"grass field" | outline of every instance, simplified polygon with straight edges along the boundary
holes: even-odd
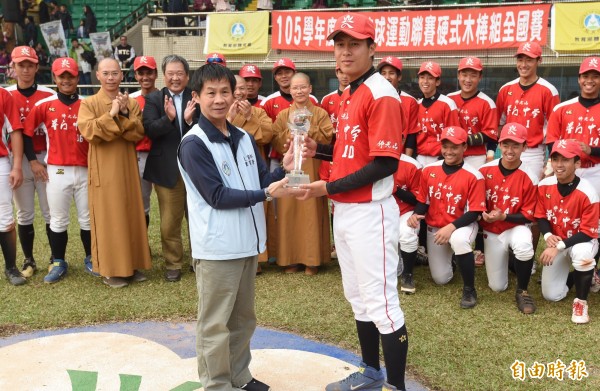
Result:
[[[600,316],[600,295],[591,293],[589,302],[592,323],[576,326],[570,320],[573,292],[562,302],[550,303],[543,300],[537,281],[540,271],[531,279],[530,292],[535,299],[538,309],[534,315],[521,315],[514,303],[514,276],[506,293],[494,293],[488,288],[484,269],[479,268],[475,277],[480,303],[472,310],[462,310],[459,306],[462,286],[459,275],[445,287],[434,286],[426,267],[417,267],[415,271],[417,288],[416,296],[400,296],[409,334],[408,369],[411,375],[432,389],[449,390],[600,390],[600,354],[598,341]],[[157,212],[154,212],[150,228],[150,241],[153,257],[153,269],[147,273],[149,281],[120,289],[110,289],[83,271],[83,256],[76,219],[70,228],[68,251],[69,273],[65,280],[53,285],[43,284],[44,270],[39,271],[24,287],[9,286],[3,275],[0,281],[0,337],[27,331],[114,322],[151,320],[172,321],[190,321],[195,319],[197,298],[194,276],[186,270],[180,283],[168,283],[163,279],[164,265],[161,254]],[[343,297],[340,272],[337,262],[332,262],[312,278],[303,274],[285,275],[275,266],[267,266],[257,280],[257,315],[260,326],[293,332],[314,340],[326,342],[356,352],[358,348],[351,309]],[[564,381],[550,378],[518,380],[513,379],[510,367],[518,359],[530,368],[535,363],[554,363],[558,358],[568,367],[572,360],[584,360],[588,377],[580,381],[570,380],[566,372]],[[50,251],[41,221],[37,221],[36,261],[45,268]],[[153,197],[153,212],[158,210]],[[19,267],[23,259],[19,253]]]

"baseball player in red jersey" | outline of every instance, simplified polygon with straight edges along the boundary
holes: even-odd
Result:
[[[437,89],[441,83],[441,77],[442,71],[440,66],[437,62],[427,61],[422,63],[418,73],[418,83],[423,96],[419,101],[418,121],[419,133],[417,137],[417,160],[425,166],[438,160],[441,154],[441,135],[444,128],[448,126],[459,126],[457,107],[453,100],[442,94]]]
[[[91,254],[91,242],[87,187],[88,189],[87,166],[88,144],[78,130],[77,121],[81,99],[77,93],[77,85],[79,78],[77,63],[71,58],[63,57],[55,60],[52,65],[52,73],[59,92],[37,102],[25,122],[24,132],[31,137],[38,129],[46,134],[48,145],[48,151],[46,158],[48,176],[47,195],[51,218],[50,223],[50,244],[54,260],[52,268],[44,278],[45,283],[57,283],[67,274],[68,266],[65,258],[68,239],[68,227],[70,219],[70,206],[74,198],[80,227],[80,236],[86,256],[84,260],[85,271],[93,275],[98,276],[92,271]]]
[[[246,87],[247,99],[254,107],[261,107],[261,104],[265,97],[259,94],[260,90],[262,86],[262,76],[259,67],[253,64],[246,64],[241,68],[238,75],[245,79],[246,83]]]
[[[532,172],[541,177],[542,173],[545,153],[543,145],[547,121],[553,109],[560,101],[557,89],[546,80],[537,75],[537,69],[542,60],[542,49],[537,42],[527,42],[520,45],[515,56],[517,70],[519,74],[518,78],[502,86],[497,96],[496,103],[500,126],[510,122],[520,123],[528,129],[527,150],[525,150],[521,158],[525,165],[529,167]]]
[[[407,224],[408,220],[413,213],[417,203],[416,194],[419,190],[421,179],[421,164],[409,156],[402,154],[399,162],[398,169],[395,175],[395,184],[396,188],[394,192],[395,199],[398,204],[400,212],[399,231],[399,241],[401,257],[403,265],[399,265],[398,271],[401,273],[401,291],[407,294],[412,294],[416,292],[413,276],[413,271],[416,261],[419,238],[418,238],[420,226],[415,228],[411,227]]]
[[[13,191],[21,185],[23,180],[22,166],[23,152],[22,124],[13,98],[10,93],[3,88],[0,88],[0,126],[2,130],[0,140],[0,190],[0,235],[0,243],[5,263],[5,275],[9,283],[16,286],[25,284],[26,280],[16,266],[16,233],[14,222],[12,205]],[[9,137],[13,154],[12,167],[9,158],[9,151],[7,143]]]
[[[421,184],[417,197],[418,203],[413,214],[408,221],[409,226],[415,228],[419,225],[419,220],[425,219],[427,226],[427,238],[430,272],[436,284],[447,284],[454,277],[451,262],[453,251],[463,279],[463,292],[460,304],[462,308],[473,308],[478,301],[474,283],[475,269],[473,251],[471,247],[478,229],[477,220],[481,213],[486,210],[484,181],[481,173],[464,162],[463,155],[467,148],[468,135],[465,130],[459,127],[447,126],[443,129],[440,139],[442,143],[441,150],[444,160],[437,161],[426,166],[422,169]]]
[[[417,100],[409,94],[400,90],[399,82],[401,81],[403,65],[399,58],[391,56],[383,57],[378,65],[377,69],[383,77],[390,82],[399,93],[401,102],[401,108],[403,112],[405,122],[403,125],[403,153],[409,156],[413,156],[416,148],[416,138],[419,131],[417,116],[418,117],[419,106]]]
[[[576,288],[576,297],[573,302],[571,319],[575,324],[589,323],[588,306],[587,300],[594,271],[595,262],[594,257],[598,250],[598,241],[599,197],[592,185],[587,180],[576,176],[576,169],[580,167],[582,150],[578,142],[573,140],[559,140],[554,143],[550,158],[551,165],[555,175],[544,179],[538,184],[538,197],[535,215],[546,242],[546,248],[540,256],[540,261],[544,266],[542,272],[542,295],[546,300],[559,301],[566,297],[569,289],[567,281],[571,264],[574,268],[573,281]]]
[[[402,146],[401,129],[391,128],[388,124],[403,124],[402,111],[398,109],[398,92],[373,68],[372,59],[376,49],[374,24],[368,17],[357,12],[339,17],[328,39],[333,39],[336,63],[352,82],[344,91],[339,114],[336,145],[316,145],[311,139],[306,142],[307,156],[334,160],[330,182],[319,181],[303,186],[307,191],[304,198],[328,195],[335,202],[334,234],[346,300],[350,301],[355,317],[362,358],[359,371],[340,381],[329,384],[325,390],[405,390],[404,376],[408,344],[404,315],[399,304],[397,285],[399,218],[399,209],[392,196],[394,188],[394,175],[397,170]],[[379,363],[379,342],[380,338],[387,372],[387,383]]]
[[[527,129],[519,123],[508,123],[503,127],[498,144],[503,157],[486,164],[479,168],[485,182],[487,211],[482,214],[483,219],[479,222],[484,231],[484,240],[486,259],[486,271],[490,288],[497,292],[506,290],[508,286],[508,260],[514,261],[514,267],[517,278],[517,289],[515,295],[517,306],[522,313],[529,314],[535,312],[536,308],[533,299],[527,292],[535,255],[529,223],[533,222],[537,195],[538,177],[529,171],[522,163],[520,156],[526,148]]]
[[[457,104],[459,125],[468,132],[468,147],[464,157],[466,163],[475,168],[480,167],[493,159],[497,144],[498,134],[498,120],[495,102],[489,97],[478,89],[483,73],[483,66],[481,60],[476,57],[466,57],[460,60],[458,67],[458,78],[460,90],[447,95]]]
[[[35,233],[34,229],[35,209],[35,196],[37,192],[39,208],[46,223],[46,234],[50,236],[49,229],[50,217],[46,194],[46,184],[48,177],[44,160],[46,153],[46,138],[44,132],[37,132],[33,138],[23,135],[24,151],[25,157],[30,164],[23,164],[23,184],[13,192],[13,198],[17,211],[18,234],[22,250],[25,258],[22,269],[22,274],[26,277],[31,277],[37,268],[33,253],[33,249]],[[14,48],[11,55],[14,70],[17,77],[17,83],[6,88],[12,94],[22,122],[23,122],[37,101],[55,94],[53,90],[36,84],[35,77],[39,67],[37,54],[30,46],[20,46]]]
[[[585,153],[581,158],[581,168],[577,170],[577,175],[582,178],[586,178],[600,195],[600,125],[599,121],[600,117],[600,56],[585,58],[580,65],[578,81],[580,88],[580,95],[557,105],[550,116],[548,123],[546,140],[549,151],[551,151],[553,143],[560,139],[571,139],[579,141]]]
[[[141,89],[129,95],[130,97],[135,99],[138,103],[142,112],[145,105],[145,96],[152,92],[157,90],[155,84],[158,76],[157,69],[157,65],[153,56],[138,56],[134,61],[134,76],[140,85]],[[144,138],[137,143],[136,147],[140,177],[141,189],[147,228],[149,224],[150,202],[150,197],[152,190],[152,183],[144,179],[143,176],[147,158],[151,148],[152,141],[145,135]]]

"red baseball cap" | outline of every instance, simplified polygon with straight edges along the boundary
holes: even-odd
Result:
[[[155,70],[157,69],[157,65],[155,60],[154,57],[150,56],[139,56],[135,58],[134,63],[134,71],[139,69],[140,68],[145,67],[150,69]]]
[[[441,140],[448,140],[454,144],[462,144],[467,142],[467,132],[462,128],[455,126],[451,126],[443,129],[441,137]]]
[[[74,76],[78,76],[78,66],[74,59],[67,57],[60,57],[55,60],[52,65],[52,73],[57,76],[67,72]]]
[[[226,60],[223,54],[215,52],[216,53],[209,53],[206,58],[206,64],[213,63],[215,63],[226,67]]]
[[[579,75],[589,71],[595,71],[599,73],[600,73],[600,57],[596,56],[592,56],[594,57],[588,57],[583,60],[580,67],[579,71]]]
[[[577,141],[568,139],[570,140],[558,140],[554,142],[551,154],[557,153],[568,159],[577,156],[581,157],[582,151],[580,144]]]
[[[296,69],[294,62],[291,59],[287,58],[282,58],[280,59],[274,63],[273,68],[273,73],[276,73],[278,69],[283,68],[287,68],[292,69],[295,73]]]
[[[518,123],[506,123],[502,129],[498,142],[501,142],[506,140],[510,140],[514,141],[518,143],[522,143],[526,142],[527,138],[527,129],[522,125]]]
[[[521,54],[523,54],[531,58],[541,58],[542,56],[542,49],[540,45],[536,42],[525,42],[520,45],[514,57],[516,57]]]
[[[402,62],[399,58],[391,56],[387,56],[387,57],[382,58],[380,62],[377,67],[377,70],[380,71],[383,67],[387,65],[391,66],[395,68],[399,71],[401,72],[403,68],[403,66]]]
[[[349,13],[342,16],[337,19],[333,30],[326,39],[330,40],[334,39],[337,34],[344,33],[356,39],[366,39],[368,38],[375,39],[375,30],[374,23],[365,15],[358,13]]]
[[[437,78],[441,76],[442,71],[440,66],[437,62],[427,61],[422,63],[418,72],[418,76],[422,73],[428,73]]]
[[[13,49],[11,56],[12,62],[17,63],[24,61],[29,61],[36,64],[39,62],[38,57],[34,49],[28,46],[18,46]]]
[[[262,79],[262,77],[260,69],[256,65],[250,64],[246,64],[240,69],[239,74],[242,78],[255,78]]]
[[[483,67],[482,63],[480,59],[476,57],[466,57],[462,59],[461,59],[458,66],[458,71],[460,71],[466,69],[472,69],[479,72],[483,71]]]

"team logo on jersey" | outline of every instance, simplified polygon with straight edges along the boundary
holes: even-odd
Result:
[[[56,174],[59,175],[64,175],[64,169],[57,169],[57,170]]]
[[[572,115],[573,114],[572,110],[567,110],[566,113],[566,115]]]
[[[231,169],[226,161],[223,161],[222,166],[223,171],[228,177],[231,173]]]
[[[492,174],[488,174],[486,175],[488,179],[493,179],[493,175]]]
[[[545,195],[547,199],[550,199],[551,197],[552,196],[548,193],[545,194]]]
[[[351,15],[346,15],[343,19],[340,26],[343,29],[353,29],[353,22],[354,24],[353,16]]]
[[[279,105],[278,104],[274,104],[273,107],[275,108],[279,108]]]
[[[48,111],[49,110],[51,112],[55,112],[56,110],[56,108],[54,107],[49,107]]]
[[[433,172],[431,172],[430,175],[430,177],[435,178],[436,176],[437,175]]]
[[[508,95],[511,96],[513,95],[512,91],[508,91]]]
[[[333,105],[335,103],[333,101],[329,101],[329,105]]]

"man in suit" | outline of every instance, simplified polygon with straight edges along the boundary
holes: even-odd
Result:
[[[189,79],[189,65],[185,59],[176,55],[168,55],[163,60],[162,65],[165,87],[146,96],[146,103],[143,114],[143,121],[146,134],[152,141],[152,146],[147,159],[144,175],[144,179],[154,183],[159,205],[161,238],[163,254],[166,265],[165,278],[169,281],[174,282],[180,280],[183,261],[183,247],[181,235],[181,228],[185,210],[185,201],[186,197],[185,188],[177,164],[177,149],[182,138],[191,128],[197,120],[199,112],[192,98],[191,90],[187,86]]]

